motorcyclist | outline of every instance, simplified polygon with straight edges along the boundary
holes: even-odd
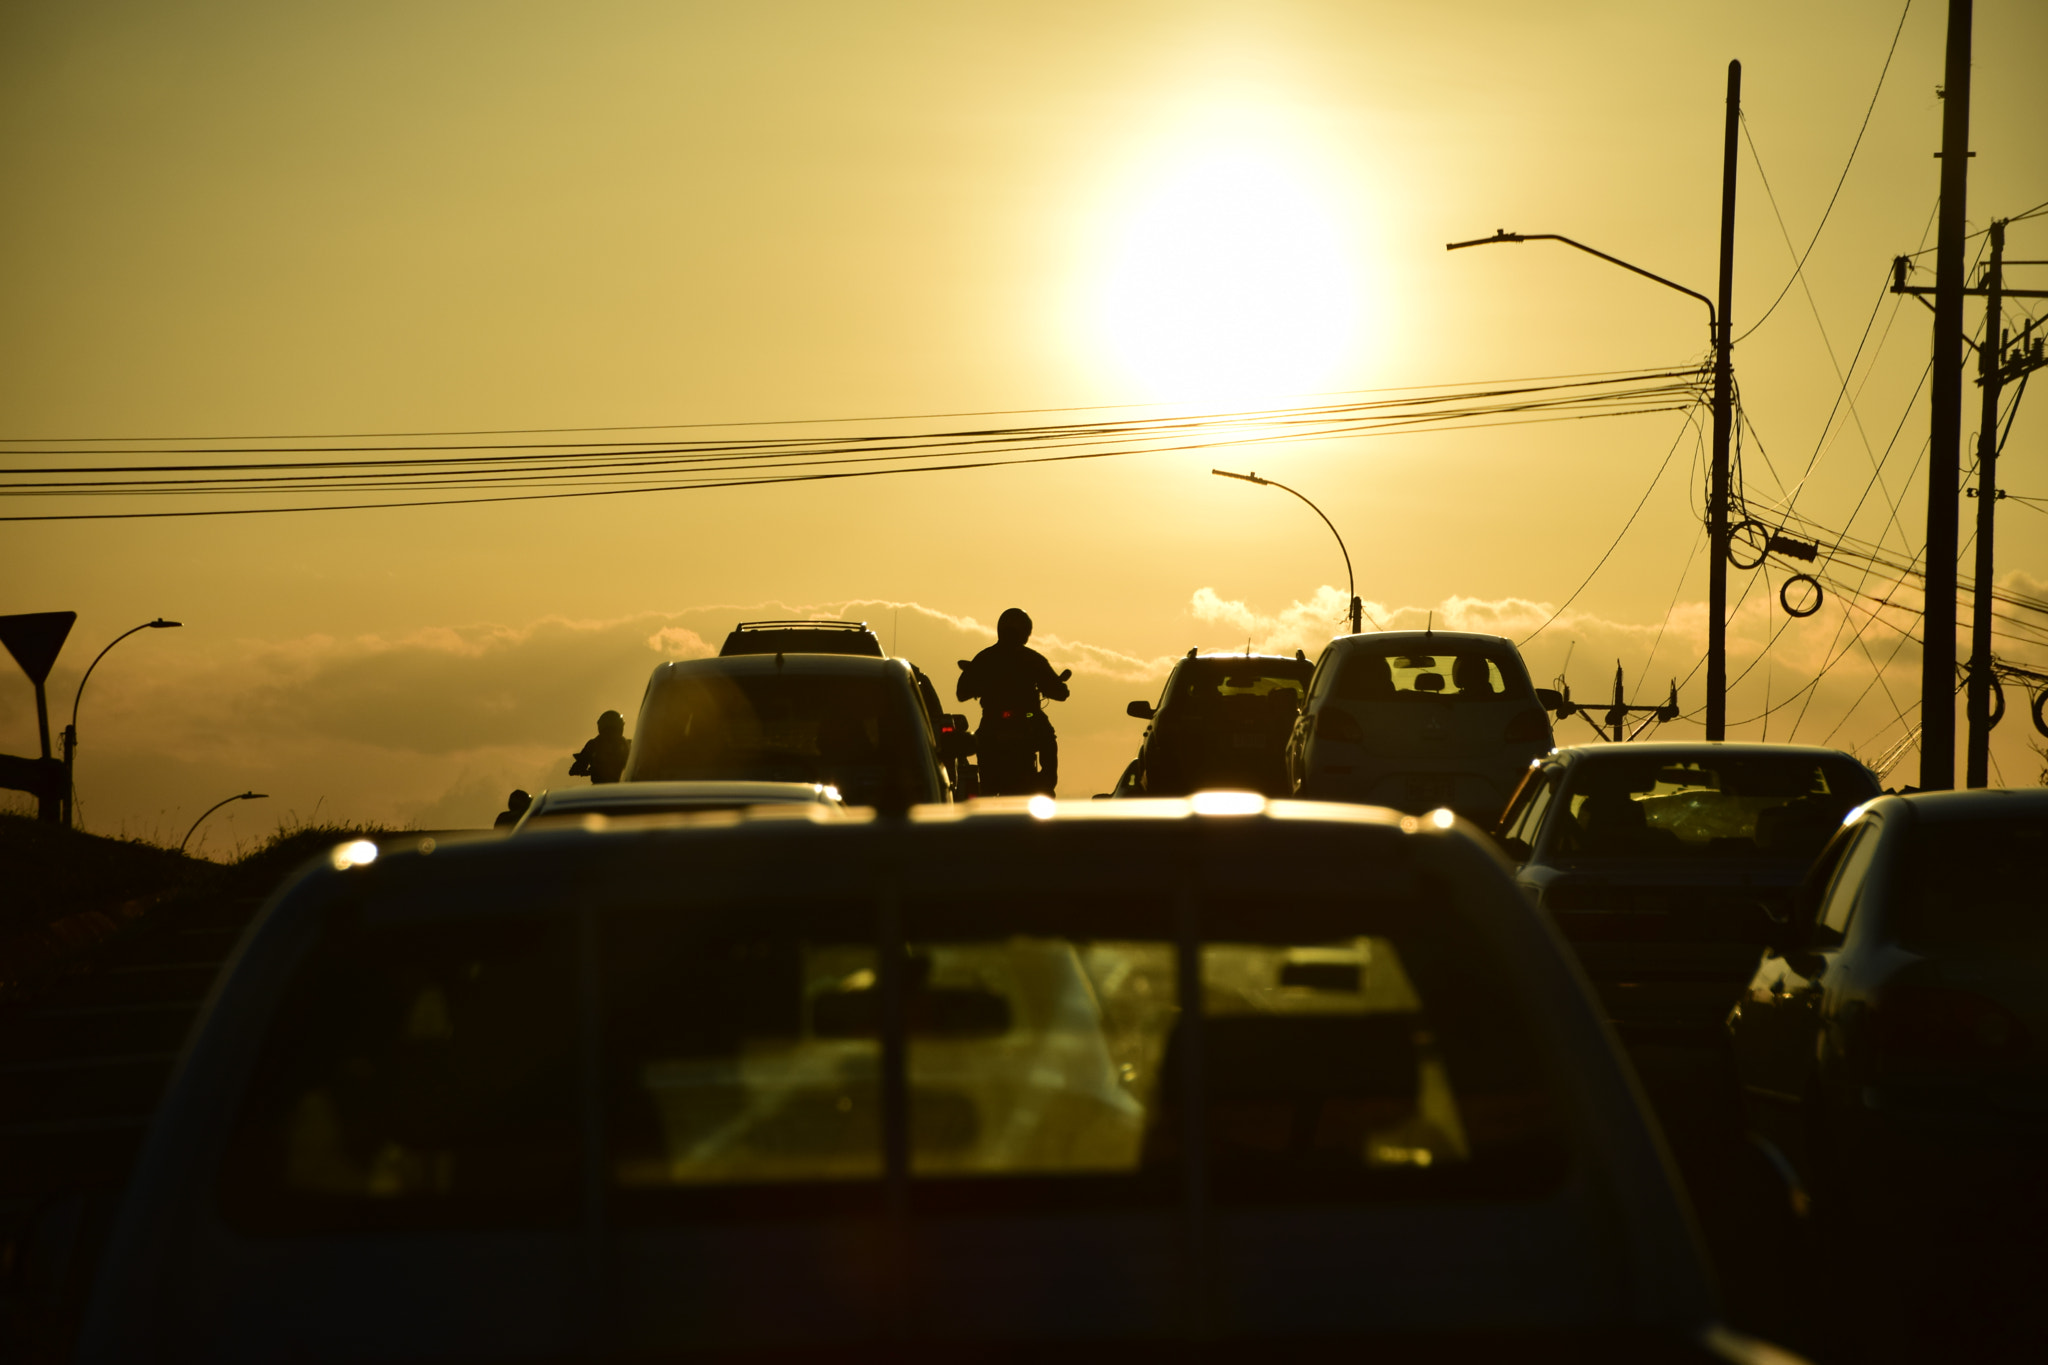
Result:
[[[574,757],[568,773],[573,776],[589,776],[593,784],[613,783],[619,781],[630,752],[630,742],[624,737],[624,719],[616,710],[607,710],[597,720],[598,735],[584,745]]]
[[[1042,655],[1027,646],[1034,626],[1029,615],[1015,607],[1003,611],[997,622],[998,642],[981,651],[963,668],[955,691],[959,700],[980,699],[985,729],[991,715],[1012,712],[1029,715],[1043,790],[1050,795],[1057,786],[1058,752],[1056,732],[1042,708],[1041,700],[1065,701],[1070,694],[1067,684]]]

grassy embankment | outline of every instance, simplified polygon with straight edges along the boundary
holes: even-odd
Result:
[[[389,831],[331,826],[283,827],[251,852],[230,863],[213,863],[141,841],[96,836],[14,815],[0,814],[0,998],[13,994],[32,978],[88,960],[94,948],[147,922],[151,916],[218,896],[261,896],[307,859],[335,842]]]

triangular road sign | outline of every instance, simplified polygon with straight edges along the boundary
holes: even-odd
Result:
[[[76,619],[76,612],[65,611],[19,614],[0,617],[0,640],[33,683],[39,685],[45,681]]]

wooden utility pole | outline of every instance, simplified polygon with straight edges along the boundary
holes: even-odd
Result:
[[[1982,388],[1981,430],[1979,435],[1973,608],[1967,703],[1966,785],[1972,789],[1987,787],[1992,676],[1991,609],[1995,584],[1994,537],[1994,507],[1998,494],[1996,476],[2003,339],[2001,294],[2005,220],[1990,224],[1990,261],[1984,283],[1986,302],[1985,336],[1979,351],[1979,383]]]
[[[1962,373],[1965,222],[1966,218],[1973,0],[1949,0],[1936,269],[1929,466],[1927,483],[1921,708],[1920,789],[1945,790],[1954,787],[1955,749],[1956,560],[1958,556],[1958,495]]]
[[[1725,740],[1727,671],[1726,650],[1730,475],[1730,444],[1732,420],[1732,289],[1741,79],[1741,62],[1732,59],[1728,66],[1718,286],[1716,317],[1712,463],[1708,503],[1710,547],[1708,649],[1706,689],[1705,738],[1711,741]]]

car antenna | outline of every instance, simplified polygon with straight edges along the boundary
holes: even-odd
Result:
[[[1428,614],[1426,625],[1426,638],[1433,637],[1433,609]]]

